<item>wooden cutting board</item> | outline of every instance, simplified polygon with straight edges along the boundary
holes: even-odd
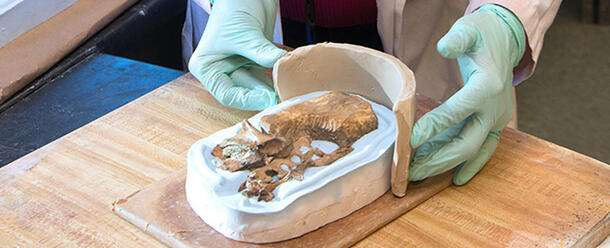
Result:
[[[198,140],[254,114],[224,107],[214,100],[193,76],[185,75],[49,144],[0,169],[0,247],[165,247],[163,243],[110,211],[113,202],[185,168],[188,148]],[[597,244],[610,233],[608,214],[610,210],[610,168],[607,164],[516,130],[507,129],[502,133],[500,145],[488,163],[472,181],[462,187],[450,186],[358,242],[357,247],[589,247]]]
[[[187,202],[184,188],[187,169],[183,169],[162,180],[158,181],[131,195],[114,203],[113,209],[115,213],[167,245],[171,247],[204,247],[209,246],[224,247],[318,247],[322,245],[326,247],[345,247],[355,243],[450,185],[452,176],[451,172],[443,174],[417,184],[412,184],[408,190],[408,195],[402,198],[397,198],[389,191],[372,203],[337,221],[333,222],[300,237],[281,242],[260,245],[235,241],[227,238],[210,227],[196,215]]]

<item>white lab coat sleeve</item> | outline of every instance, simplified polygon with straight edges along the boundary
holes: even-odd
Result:
[[[524,56],[515,71],[514,84],[517,84],[526,79],[533,73],[536,64],[541,50],[545,33],[552,23],[557,13],[561,0],[529,0],[525,1],[521,0],[471,0],[469,5],[466,10],[466,14],[471,13],[484,4],[496,4],[504,7],[512,11],[520,20],[526,32],[528,43]]]

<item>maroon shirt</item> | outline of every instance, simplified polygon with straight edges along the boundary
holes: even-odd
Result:
[[[315,26],[330,28],[345,27],[364,24],[375,23],[377,19],[376,0],[315,0]],[[306,22],[306,0],[280,0],[281,16],[295,21]]]

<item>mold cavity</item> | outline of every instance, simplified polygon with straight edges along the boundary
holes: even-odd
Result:
[[[272,181],[269,183],[274,183],[278,181],[279,179],[279,177],[277,176],[273,176]]]
[[[300,157],[296,156],[298,155],[294,155],[291,157],[291,161],[295,163],[301,163],[301,161]]]
[[[313,140],[311,144],[312,146],[319,149],[326,154],[334,152],[335,150],[339,148],[340,147],[336,144],[332,142],[323,140]]]
[[[301,146],[300,148],[300,152],[303,154],[304,154],[310,150],[310,148],[305,146]]]
[[[314,154],[312,157],[312,161],[314,161],[320,158],[320,156]]]
[[[278,173],[277,171],[273,170],[266,170],[265,173],[266,175],[272,177],[277,175]]]

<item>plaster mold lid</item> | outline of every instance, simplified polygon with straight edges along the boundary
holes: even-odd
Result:
[[[416,85],[413,73],[406,65],[396,58],[388,54],[371,49],[355,45],[330,43],[319,44],[301,47],[289,53],[275,63],[273,73],[274,86],[281,100],[287,99],[315,91],[341,91],[354,93],[392,109],[396,118],[398,131],[395,140],[394,152],[392,166],[392,192],[397,196],[405,196],[408,182],[408,167],[412,154],[410,143],[411,132],[415,118],[416,108],[415,92]]]
[[[362,98],[370,103],[378,121],[378,128],[363,136],[352,145],[354,149],[351,153],[327,166],[307,168],[302,181],[292,180],[282,184],[274,190],[275,198],[268,202],[259,201],[255,198],[247,198],[237,191],[241,183],[246,180],[248,171],[231,172],[217,168],[212,160],[211,152],[214,147],[225,139],[233,136],[240,131],[241,124],[219,131],[195,143],[189,150],[186,189],[187,199],[192,208],[206,223],[225,236],[236,240],[260,243],[273,242],[297,237],[335,220],[345,216],[371,202],[387,191],[389,187],[389,175],[393,138],[396,134],[395,118],[390,110],[383,106]],[[277,113],[295,104],[316,98],[329,92],[325,91],[311,93],[288,100],[267,109],[249,119],[250,123],[255,127],[260,127],[261,118],[266,115]],[[311,145],[327,153],[337,148],[335,144],[322,141],[314,141]]]

